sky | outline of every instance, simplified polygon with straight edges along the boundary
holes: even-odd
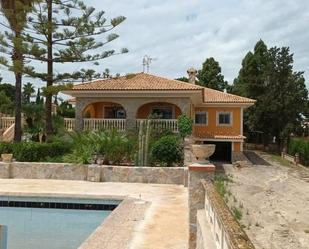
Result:
[[[129,48],[129,53],[108,58],[102,61],[99,66],[75,63],[57,66],[56,71],[73,71],[89,67],[93,68],[102,73],[105,68],[109,68],[112,74],[120,73],[122,75],[129,73],[142,72],[142,60],[145,54],[155,59],[150,66],[150,73],[171,78],[186,76],[186,70],[191,67],[199,69],[206,58],[213,57],[219,62],[226,80],[231,83],[238,74],[242,59],[248,51],[253,49],[256,42],[261,39],[269,46],[288,46],[294,54],[294,69],[298,71],[305,71],[306,84],[309,89],[309,0],[304,0],[167,0],[85,0],[86,5],[94,6],[97,10],[104,10],[107,19],[121,15],[128,17],[115,31],[120,37],[105,48],[119,50],[123,47]],[[0,69],[4,81],[13,81],[12,74]],[[38,68],[44,69],[43,65],[37,64]],[[31,80],[25,78],[25,82]],[[98,38],[103,40],[104,36]]]

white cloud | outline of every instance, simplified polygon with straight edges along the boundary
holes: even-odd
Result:
[[[115,30],[121,36],[107,47],[118,49],[126,47],[131,51],[127,54],[113,57],[103,61],[98,69],[102,71],[106,68],[110,69],[112,73],[122,73],[137,72],[142,70],[142,57],[147,54],[158,59],[151,64],[151,73],[167,76],[172,78],[184,76],[187,68],[193,66],[199,68],[206,58],[212,56],[219,61],[226,79],[230,82],[236,77],[240,68],[242,59],[248,51],[253,49],[256,42],[261,38],[270,46],[289,46],[294,54],[295,70],[306,71],[305,77],[309,80],[309,66],[308,48],[309,33],[307,27],[309,20],[309,2],[301,0],[288,1],[276,0],[221,0],[216,1],[206,0],[124,0],[120,1],[108,0],[87,0],[86,4],[95,6],[99,10],[105,10],[108,18],[120,15],[125,15],[128,19]],[[60,68],[64,70],[76,70],[84,66],[77,64],[70,64]],[[8,74],[4,74],[7,79]]]

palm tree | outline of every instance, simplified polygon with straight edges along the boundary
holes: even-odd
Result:
[[[35,89],[32,83],[29,82],[27,83],[23,86],[23,95],[26,103],[30,103],[30,99],[33,94],[35,93]]]
[[[13,71],[15,75],[15,84],[16,90],[15,99],[15,125],[14,142],[21,141],[22,130],[21,119],[21,100],[22,102],[21,93],[23,68],[24,59],[22,49],[22,32],[26,25],[27,19],[27,15],[31,10],[33,0],[0,0],[0,9],[6,18],[12,31],[14,35],[14,43],[12,57],[13,67]]]

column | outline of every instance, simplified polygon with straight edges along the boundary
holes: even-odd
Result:
[[[77,98],[76,99],[76,105],[75,122],[75,130],[79,132],[83,131],[83,112],[84,106],[85,106],[83,102]]]

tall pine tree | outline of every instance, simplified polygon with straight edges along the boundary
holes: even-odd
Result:
[[[247,111],[245,119],[246,126],[251,130],[264,132],[264,142],[267,143],[271,137],[275,137],[279,147],[282,147],[282,143],[287,136],[298,128],[308,112],[308,90],[306,89],[305,80],[303,76],[303,72],[298,72],[293,70],[293,56],[288,47],[279,48],[275,47],[268,49],[264,42],[260,40],[256,45],[253,53],[249,52],[245,57],[242,63],[242,67],[237,78],[234,80],[234,92],[243,96],[253,98],[257,100],[256,104]]]
[[[25,32],[25,39],[27,43],[27,54],[24,56],[28,59],[46,63],[46,72],[38,72],[32,68],[27,73],[33,77],[37,77],[46,82],[46,88],[44,89],[46,110],[46,123],[45,127],[47,135],[53,132],[52,122],[52,96],[58,92],[61,88],[57,87],[52,86],[68,79],[74,80],[82,76],[80,72],[71,72],[59,73],[55,68],[56,64],[73,63],[93,62],[93,64],[98,65],[99,61],[110,56],[128,52],[125,48],[118,52],[112,49],[102,51],[102,47],[118,38],[117,34],[110,32],[125,20],[125,17],[121,16],[114,18],[109,21],[104,17],[104,11],[95,12],[95,8],[86,6],[83,1],[75,0],[42,0],[36,7],[36,13],[29,18],[27,30]],[[106,37],[101,37],[108,33]]]
[[[198,80],[198,84],[213,89],[222,91],[227,88],[228,84],[227,83],[224,79],[224,77],[221,72],[221,68],[218,62],[212,57],[206,59],[202,66],[202,69],[198,71],[198,75],[197,76]]]

